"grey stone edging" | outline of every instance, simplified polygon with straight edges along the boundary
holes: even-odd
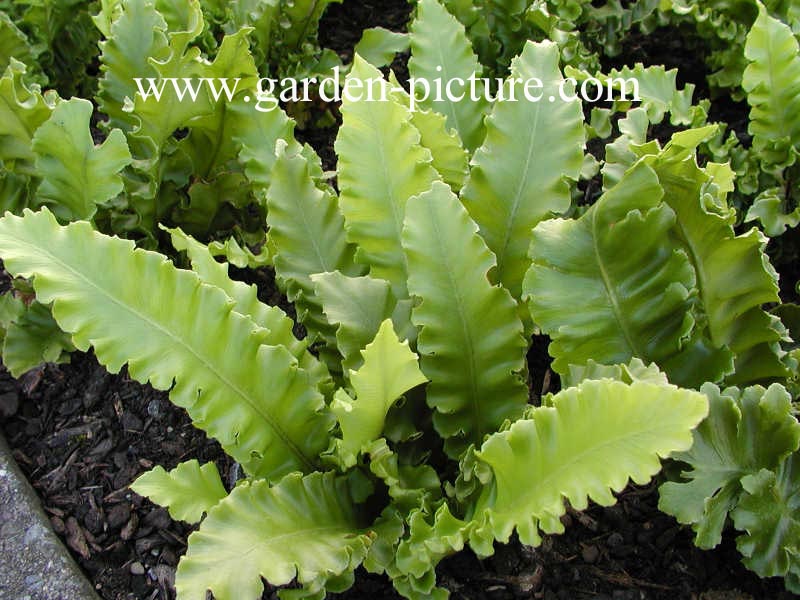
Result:
[[[40,500],[18,467],[2,434],[0,434],[0,598],[11,600],[99,600],[94,589],[51,528],[49,520],[42,509]]]

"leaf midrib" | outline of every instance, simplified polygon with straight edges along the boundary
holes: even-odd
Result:
[[[505,281],[509,275],[505,274],[509,267],[507,265],[508,258],[507,257],[508,248],[521,203],[522,193],[527,186],[530,175],[530,167],[534,154],[536,146],[536,140],[541,113],[541,110],[533,110],[534,118],[530,131],[528,147],[525,162],[522,170],[523,176],[519,178],[513,198],[510,212],[506,222],[506,226],[504,231],[502,245],[497,254],[497,276],[500,281]]]
[[[476,352],[471,327],[472,320],[467,317],[461,291],[457,281],[453,276],[453,270],[451,266],[450,256],[443,241],[444,237],[438,221],[432,210],[429,210],[432,225],[435,233],[434,237],[436,244],[440,250],[441,264],[445,271],[453,296],[465,346],[464,352],[467,357],[467,377],[469,388],[469,402],[472,407],[475,430],[473,438],[478,445],[482,442],[484,433],[481,408],[479,398],[477,378]]]
[[[197,352],[194,347],[185,343],[180,336],[177,336],[157,322],[152,320],[128,304],[117,299],[110,293],[49,251],[24,240],[18,240],[21,246],[27,246],[33,249],[32,254],[44,254],[54,263],[80,280],[122,309],[134,315],[146,324],[151,326],[176,344],[184,348],[193,356],[227,387],[242,399],[244,403],[250,407],[252,411],[262,417],[287,448],[306,468],[309,472],[314,470],[314,464],[286,434],[276,423],[273,417],[252,402],[247,394],[232,382],[211,363]],[[202,286],[202,282],[198,279],[198,284]],[[241,315],[243,319],[250,317]],[[56,299],[54,303],[60,301]]]
[[[632,335],[624,318],[620,307],[620,303],[607,270],[598,245],[598,230],[597,217],[598,211],[596,207],[593,211],[591,223],[591,233],[593,249],[598,267],[614,317],[618,324],[621,332],[633,356],[646,359],[647,357],[637,346],[634,342]]]
[[[559,467],[543,478],[538,480],[533,491],[523,495],[525,505],[533,503],[531,499],[536,497],[540,490],[550,487],[548,482],[555,480],[566,470],[570,469],[577,463],[581,462],[585,456],[598,454],[610,447],[623,443],[627,440],[631,440],[645,436],[649,439],[657,440],[649,447],[643,450],[642,454],[650,456],[663,457],[670,452],[659,452],[654,446],[659,445],[663,446],[667,444],[659,444],[666,437],[673,438],[677,435],[674,430],[680,427],[681,423],[671,422],[666,424],[661,421],[646,424],[634,431],[626,430],[606,439],[602,442],[591,446],[578,453],[571,454],[568,460],[561,463]],[[632,474],[626,471],[625,475],[627,480],[631,479]],[[604,487],[612,489],[610,485],[603,482]],[[637,455],[637,464],[642,464],[638,459],[642,455]],[[666,435],[658,435],[663,431],[667,431]],[[566,498],[571,502],[576,498]],[[536,428],[538,434],[538,422]],[[636,448],[642,448],[638,444]]]

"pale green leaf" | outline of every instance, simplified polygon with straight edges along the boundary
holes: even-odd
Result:
[[[737,503],[743,477],[758,473],[762,468],[774,469],[785,456],[797,449],[800,439],[800,426],[792,414],[791,396],[779,385],[775,383],[766,390],[758,385],[741,391],[737,388],[729,388],[721,392],[714,384],[705,384],[701,390],[709,399],[709,415],[694,432],[694,443],[690,450],[674,455],[675,459],[688,464],[690,469],[682,473],[683,481],[667,482],[660,487],[659,508],[677,517],[681,523],[691,524],[697,534],[696,545],[707,549],[719,544],[726,516]]]
[[[327,580],[343,576],[352,581],[352,571],[364,560],[371,542],[368,532],[361,529],[360,520],[345,478],[335,478],[333,473],[314,473],[305,477],[295,474],[288,475],[272,488],[266,481],[244,482],[235,488],[229,496],[212,508],[198,531],[190,535],[186,554],[179,563],[176,575],[176,591],[183,600],[205,600],[207,589],[212,592],[216,600],[257,600],[263,593],[262,576],[272,585],[285,585],[295,579],[305,587],[302,594],[322,598]]]
[[[37,128],[50,117],[57,99],[53,92],[42,94],[38,85],[26,86],[22,79],[27,70],[24,64],[12,59],[8,67],[0,80],[0,159],[6,163],[6,167],[15,166],[15,161],[25,161],[31,164],[24,171],[19,164],[14,170],[18,174],[36,175],[33,163],[35,156],[31,147],[32,140]]]
[[[223,448],[251,474],[275,479],[294,470],[314,471],[317,454],[324,448],[331,420],[321,412],[323,399],[289,351],[282,347],[264,345],[264,331],[233,310],[234,304],[222,290],[202,283],[195,273],[177,269],[160,254],[134,248],[133,242],[101,235],[83,221],[60,227],[51,213],[45,209],[37,213],[26,212],[23,218],[7,214],[0,222],[0,254],[7,269],[16,276],[33,277],[38,300],[53,304],[53,315],[61,328],[72,335],[75,346],[84,351],[92,346],[100,363],[116,373],[127,363],[130,377],[170,392],[171,401],[187,410],[196,425],[218,439]],[[198,318],[206,325],[197,327]]]
[[[104,23],[106,40],[101,42],[100,70],[103,75],[99,82],[97,100],[101,112],[109,117],[109,126],[131,131],[136,124],[136,120],[130,113],[123,110],[126,98],[133,100],[138,90],[134,78],[145,79],[158,76],[149,58],[163,58],[168,52],[167,24],[151,0],[125,0],[112,9],[107,6]]]
[[[445,556],[461,550],[467,542],[480,557],[494,554],[494,541],[507,542],[515,528],[524,544],[537,545],[541,542],[540,529],[546,533],[559,533],[564,530],[560,518],[566,511],[565,501],[578,510],[585,508],[590,500],[608,506],[617,501],[612,494],[625,488],[629,479],[642,485],[661,469],[660,460],[674,451],[687,449],[692,443],[691,430],[707,414],[707,403],[703,394],[655,381],[636,381],[630,384],[604,379],[585,382],[549,398],[549,406],[529,409],[527,417],[514,423],[508,429],[490,436],[478,451],[466,453],[461,465],[463,475],[470,470],[480,481],[479,497],[464,520],[454,517],[444,502],[430,519],[430,511],[413,510],[408,520],[408,534],[399,544],[392,576],[395,587],[407,597],[421,600],[442,592],[435,589],[435,566]]]
[[[32,140],[32,148],[36,154],[36,167],[42,180],[37,191],[38,201],[49,206],[56,216],[65,221],[81,219],[91,219],[97,210],[97,205],[115,197],[123,190],[123,182],[119,172],[133,161],[121,130],[113,130],[101,145],[95,146],[90,129],[93,106],[88,100],[75,98],[58,104],[47,121],[38,128]]]
[[[761,577],[793,575],[795,582],[800,573],[800,456],[796,452],[784,460],[775,472],[765,469],[741,479],[744,492],[738,505],[732,512],[735,528],[746,533],[737,538],[737,547],[743,556],[743,563]]]
[[[533,262],[525,279],[524,288],[533,320],[552,340],[549,351],[554,358],[553,367],[558,373],[567,373],[570,364],[586,364],[590,359],[603,364],[627,363],[633,357],[659,364],[681,350],[693,327],[690,292],[695,286],[695,274],[685,252],[669,240],[676,221],[674,210],[660,202],[663,193],[653,170],[642,163],[629,172],[619,184],[606,193],[578,220],[555,219],[542,222],[534,230],[530,249]]]
[[[785,24],[769,15],[765,7],[759,3],[759,15],[748,34],[745,49],[745,57],[750,61],[743,74],[742,87],[747,93],[747,100],[751,107],[748,131],[753,137],[753,146],[767,165],[785,166],[794,162],[800,139],[800,47],[790,28]]]
[[[396,303],[391,295],[389,282],[381,279],[374,279],[368,276],[356,277],[348,277],[337,271],[312,275],[316,295],[321,302],[327,320],[332,324],[338,326],[336,332],[336,345],[342,356],[342,371],[355,370],[362,365],[361,351],[374,337],[383,321],[392,315]]]
[[[446,116],[448,127],[457,131],[465,147],[471,152],[481,144],[485,133],[484,118],[488,108],[481,79],[482,68],[466,36],[463,25],[436,0],[420,0],[417,6],[417,15],[411,25],[411,56],[408,67],[412,85],[414,80],[428,82],[427,100],[423,84],[410,91],[419,99],[419,106],[439,112]],[[437,98],[436,85],[438,79],[443,87],[451,82],[461,82],[451,90],[454,97],[466,93],[460,101],[449,98],[447,94],[439,94],[442,98]],[[475,100],[471,97],[469,77],[477,78]]]
[[[708,403],[702,394],[668,385],[637,381],[629,385],[611,380],[594,380],[563,391],[551,399],[550,406],[533,409],[529,418],[517,421],[508,430],[492,435],[477,453],[478,458],[492,468],[492,480],[483,491],[475,513],[480,522],[471,533],[471,545],[480,547],[487,534],[504,543],[516,527],[522,544],[538,545],[541,541],[540,530],[546,533],[562,533],[564,527],[560,519],[565,510],[565,500],[576,510],[586,509],[589,499],[605,507],[617,502],[612,493],[623,491],[629,479],[638,484],[644,484],[661,469],[660,459],[676,451],[688,450],[692,442],[692,429],[707,415]]]
[[[427,464],[415,465],[402,464],[397,454],[391,450],[384,438],[380,438],[366,445],[363,450],[365,454],[369,454],[369,467],[371,472],[382,480],[387,487],[395,508],[407,515],[412,509],[421,509],[425,510],[441,498],[442,493],[441,482],[438,475],[433,467]]]
[[[163,228],[170,233],[173,246],[180,251],[186,251],[192,266],[193,271],[197,273],[202,281],[222,289],[234,302],[234,310],[253,320],[255,324],[266,330],[264,343],[273,346],[285,346],[299,362],[300,367],[317,378],[321,382],[329,378],[326,369],[316,358],[307,351],[308,341],[295,338],[293,331],[294,322],[281,308],[263,303],[258,299],[256,286],[233,280],[229,277],[227,265],[216,261],[206,246],[198,242],[178,229]]]
[[[240,146],[239,159],[247,176],[262,197],[269,187],[272,169],[277,159],[276,146],[278,140],[284,140],[289,146],[292,153],[299,152],[300,145],[294,138],[294,122],[279,108],[267,111],[260,111],[255,109],[256,104],[237,101],[230,105],[228,109],[231,114],[231,135]]]
[[[691,104],[695,87],[692,83],[685,85],[683,89],[678,89],[678,69],[667,69],[662,65],[651,65],[646,67],[641,63],[636,63],[633,67],[625,66],[620,69],[611,69],[607,74],[597,73],[593,77],[603,84],[601,99],[608,99],[610,87],[615,109],[620,110],[626,108],[638,98],[639,105],[643,110],[651,123],[662,123],[666,114],[670,112],[670,123],[674,125],[688,125],[692,123],[698,108]],[[568,66],[564,71],[581,83],[590,79],[591,74]],[[589,94],[598,94],[589,87]]]
[[[2,356],[3,364],[14,377],[19,377],[28,370],[47,362],[57,363],[68,361],[69,354],[74,348],[69,335],[61,331],[48,308],[37,301],[27,305],[21,300],[14,298],[10,292],[3,296],[4,303],[16,304],[16,313],[4,324],[5,330],[2,348]]]
[[[707,323],[710,340],[717,348],[729,348],[735,355],[735,373],[727,380],[732,383],[749,383],[787,375],[780,359],[777,344],[782,339],[782,332],[775,319],[762,309],[762,304],[779,302],[777,276],[765,252],[766,239],[756,228],[737,236],[734,230],[735,213],[726,206],[724,197],[709,174],[698,166],[694,149],[713,132],[714,126],[678,132],[659,154],[644,159],[656,172],[664,192],[664,200],[676,213],[675,231],[695,270],[697,291]],[[705,380],[712,380],[710,373],[706,373]]]
[[[454,193],[458,193],[465,183],[468,173],[468,153],[463,147],[457,133],[445,129],[445,118],[439,113],[421,110],[416,110],[412,116],[412,123],[419,131],[421,144],[431,152],[432,158],[432,165],[440,175],[443,181],[449,185]]]
[[[379,67],[391,64],[396,54],[408,50],[410,42],[408,34],[391,31],[381,27],[365,29],[360,40],[356,45],[354,51],[368,62]]]
[[[209,79],[207,85],[222,93],[218,100],[212,99],[209,113],[190,120],[188,136],[179,142],[179,146],[192,159],[194,175],[207,180],[221,171],[227,171],[240,154],[240,138],[236,136],[242,132],[242,110],[247,110],[249,118],[244,125],[253,129],[253,122],[261,114],[254,109],[252,100],[245,102],[244,97],[253,95],[253,91],[257,86],[259,75],[250,50],[249,39],[250,28],[245,28],[232,35],[228,35],[223,38],[214,61],[202,75]],[[228,86],[230,93],[238,92],[230,102],[224,92],[223,82]]]
[[[326,186],[318,187],[312,177],[309,163],[298,151],[280,143],[267,194],[269,242],[274,252],[273,261],[279,284],[298,310],[298,317],[314,336],[321,335],[330,342],[335,332],[323,313],[321,302],[316,296],[311,275],[338,270],[348,275],[361,275],[360,268],[353,263],[353,248],[345,238],[343,217],[339,211],[335,194]]]
[[[528,389],[520,377],[525,368],[526,345],[516,304],[506,289],[489,283],[488,274],[496,265],[494,257],[478,233],[476,225],[447,185],[437,181],[431,190],[409,200],[403,234],[403,243],[409,271],[408,289],[417,302],[412,311],[412,321],[419,329],[417,346],[422,370],[431,382],[427,390],[427,403],[435,409],[434,426],[446,440],[446,449],[455,457],[470,443],[481,444],[485,435],[497,430],[505,420],[519,418],[528,400]]]
[[[770,188],[761,192],[748,209],[744,221],[749,222],[759,220],[766,234],[771,237],[777,237],[783,234],[787,228],[794,228],[800,225],[800,206],[787,213],[784,208],[785,202],[783,196],[784,190],[777,188]]]
[[[394,331],[391,320],[387,318],[380,326],[374,340],[362,350],[363,363],[358,370],[350,373],[350,383],[356,397],[354,401],[345,395],[338,395],[330,408],[339,421],[342,434],[341,452],[347,466],[353,466],[356,457],[364,445],[377,439],[382,433],[387,413],[396,400],[409,390],[428,381],[418,367],[417,357],[410,349],[407,341],[401,342]]]
[[[170,220],[178,224],[189,234],[207,237],[210,231],[214,230],[220,216],[232,208],[244,208],[255,203],[247,178],[243,173],[236,171],[224,171],[205,179],[199,178],[193,180],[188,189],[188,199],[178,195],[178,203],[170,213]],[[156,220],[160,222],[167,220],[156,212]],[[168,163],[169,159],[162,157],[161,164]],[[163,190],[166,182],[162,180],[161,189]],[[183,148],[180,154],[188,159],[188,155],[182,154]]]
[[[175,468],[168,472],[162,466],[157,466],[137,478],[130,486],[133,491],[168,509],[173,519],[194,523],[199,522],[206,513],[221,500],[227,496],[215,464],[210,462],[200,465],[196,459],[181,463]]]
[[[444,181],[450,185],[454,193],[458,193],[465,183],[468,173],[469,154],[464,148],[458,133],[452,129],[447,129],[446,117],[440,113],[415,107],[411,117],[411,122],[419,132],[421,145],[431,151],[432,159],[432,165]],[[388,80],[393,85],[392,93],[399,101],[410,106],[410,97],[396,78],[392,71]]]
[[[407,520],[408,535],[398,544],[395,561],[396,574],[391,571],[394,588],[405,597],[414,600],[446,600],[449,596],[449,591],[436,587],[436,574],[434,568],[441,559],[462,550],[466,544],[469,531],[474,526],[474,522],[466,522],[453,516],[447,504],[443,502],[433,515],[433,524],[429,523],[424,512],[418,509],[412,512]]]
[[[215,66],[200,58],[201,50],[195,46],[189,47],[189,43],[201,33],[203,26],[202,15],[198,0],[186,0],[187,30],[170,30],[167,35],[168,45],[162,56],[148,58],[147,61],[154,72],[155,86],[162,90],[160,98],[151,93],[146,98],[136,89],[123,105],[135,125],[128,138],[134,154],[156,162],[164,144],[172,135],[175,130],[189,125],[191,120],[214,113],[216,102],[212,100],[211,87],[200,80],[205,76],[214,76]],[[245,29],[234,37],[238,39],[231,44],[233,53],[247,33]],[[145,81],[141,83],[147,91],[150,85]],[[227,62],[223,56],[215,58],[223,63]]]
[[[584,365],[570,365],[568,375],[562,377],[562,387],[566,388],[579,384],[585,380],[610,379],[621,381],[629,384],[635,381],[646,381],[663,384],[669,383],[665,374],[659,370],[658,366],[653,363],[646,365],[640,358],[633,358],[628,364],[606,365],[590,360]]]
[[[255,269],[272,265],[272,259],[268,245],[264,243],[257,255],[246,244],[241,244],[233,237],[229,237],[222,242],[218,241],[213,241],[207,246],[212,255],[216,257],[223,257],[229,263],[241,269],[248,268]]]
[[[19,29],[8,15],[4,12],[0,11],[0,71],[6,71],[12,57],[22,63],[30,64],[34,64],[34,60],[35,53],[30,44],[26,35]]]
[[[94,24],[104,37],[108,38],[112,35],[111,30],[112,23],[119,17],[123,9],[122,0],[100,0],[99,13],[92,15],[92,20]]]
[[[104,74],[99,86],[97,100],[103,113],[109,116],[108,127],[120,127],[126,133],[129,148],[135,159],[131,176],[127,182],[127,199],[137,218],[135,225],[147,235],[152,235],[157,223],[166,220],[170,210],[180,199],[165,179],[186,182],[193,166],[185,152],[176,152],[174,146],[168,143],[177,129],[187,126],[192,119],[214,112],[208,87],[199,79],[214,69],[206,60],[200,58],[201,51],[198,47],[189,48],[189,43],[202,32],[204,25],[199,0],[185,0],[180,11],[168,3],[145,0],[123,0],[121,11],[111,26],[111,38],[102,43],[101,70]],[[201,218],[207,220],[213,210],[206,206]],[[187,89],[189,84],[197,92],[195,100]],[[142,91],[136,83],[136,78],[141,79]],[[184,92],[183,100],[179,99],[179,89]],[[179,174],[173,173],[177,165]]]
[[[580,102],[564,102],[558,95],[558,86],[565,85],[559,67],[559,48],[552,42],[535,43],[529,42],[520,56],[513,62],[510,78],[530,79],[539,77],[544,87],[531,93],[542,93],[542,101],[530,102],[517,90],[517,101],[497,102],[487,122],[486,140],[473,156],[471,173],[462,195],[463,201],[489,247],[497,257],[497,270],[492,280],[502,283],[515,298],[520,298],[522,281],[530,263],[528,256],[530,233],[534,226],[552,213],[563,213],[570,207],[570,180],[578,180],[583,162],[584,128]]]
[[[396,298],[406,298],[406,272],[400,239],[406,203],[410,197],[425,191],[438,176],[431,164],[431,153],[420,145],[420,134],[412,124],[410,109],[391,99],[391,87],[377,69],[356,55],[349,78],[364,81],[364,99],[370,91],[374,100],[351,101],[345,96],[342,106],[343,121],[335,145],[339,160],[340,207],[344,216],[348,241],[357,245],[356,260],[370,267],[370,275],[389,281]],[[384,95],[387,101],[379,101]]]
[[[641,157],[641,153],[635,152],[640,148],[646,147],[648,143],[646,140],[650,125],[649,119],[644,108],[638,107],[628,111],[624,118],[620,119],[617,124],[620,134],[614,141],[605,146],[605,160],[601,170],[603,177],[603,190],[607,191],[617,185],[629,168]],[[651,144],[655,145],[654,152],[658,152],[660,148],[657,141],[652,141]]]

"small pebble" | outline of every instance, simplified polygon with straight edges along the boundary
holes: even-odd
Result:
[[[7,392],[0,395],[0,416],[7,418],[16,414],[19,408],[19,398],[17,392]]]
[[[149,416],[157,419],[161,416],[162,412],[160,400],[156,399],[152,399],[148,404],[146,409]]]
[[[609,548],[614,548],[621,545],[624,541],[623,537],[619,532],[614,532],[607,539],[606,543]]]
[[[145,575],[145,569],[141,562],[137,561],[130,565],[130,573],[133,575]]]
[[[598,548],[594,545],[590,545],[583,548],[582,553],[582,557],[584,562],[588,564],[594,564],[599,557],[600,552]]]

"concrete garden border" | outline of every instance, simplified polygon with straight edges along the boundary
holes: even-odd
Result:
[[[50,523],[41,506],[41,501],[18,467],[2,434],[0,434],[0,598],[19,600],[99,600],[94,589],[51,528]]]

